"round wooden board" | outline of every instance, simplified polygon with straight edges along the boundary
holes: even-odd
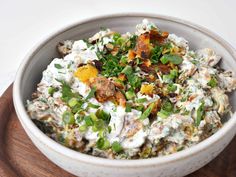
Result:
[[[0,98],[0,177],[14,177],[18,176],[23,177],[73,177],[73,176],[57,166],[47,159],[32,143],[24,131],[16,115],[13,104],[12,95],[12,84]],[[187,176],[188,177],[236,177],[236,136],[225,150],[215,159],[204,167],[197,171]]]

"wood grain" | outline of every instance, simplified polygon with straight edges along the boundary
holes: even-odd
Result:
[[[47,159],[33,144],[24,131],[17,117],[13,106],[12,95],[12,86],[10,86],[0,99],[0,176],[3,177],[64,177],[73,177],[73,176],[60,168]],[[197,171],[187,176],[188,177],[236,177],[236,136],[234,139],[222,153],[215,159],[204,167]]]

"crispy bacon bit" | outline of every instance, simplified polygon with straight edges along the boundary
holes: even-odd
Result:
[[[151,65],[151,61],[149,59],[145,59],[143,63],[145,66],[150,67]]]
[[[126,100],[124,95],[119,91],[117,91],[115,95],[115,98],[116,100],[119,104],[120,105],[124,107],[126,106]]]
[[[138,56],[139,57],[143,59],[148,59],[150,55],[151,50],[150,49],[150,37],[149,33],[146,33],[142,34],[138,37],[136,47],[136,52]]]
[[[114,96],[115,94],[115,86],[111,81],[104,77],[96,77],[98,78],[94,78],[90,80],[90,85],[91,87],[95,87],[96,89],[96,91],[95,95],[98,101],[100,102],[104,102],[108,100]]]
[[[120,73],[118,76],[118,79],[122,81],[125,81],[126,79],[126,77],[124,73]]]
[[[143,63],[140,65],[139,64],[140,69],[144,72],[149,73],[155,73],[155,67],[152,65],[148,67]]]
[[[156,114],[161,108],[161,99],[158,99],[154,104],[151,114],[156,115]]]
[[[172,69],[167,65],[163,65],[165,64],[158,63],[158,67],[159,71],[160,71],[164,74],[169,74],[170,73],[170,69]]]
[[[136,56],[136,54],[134,50],[129,50],[128,53],[128,62],[132,61]]]
[[[158,31],[154,30],[151,30],[150,33],[150,39],[156,41],[160,42],[158,43],[163,43],[168,36],[170,34],[167,32],[162,32],[161,35]]]
[[[112,51],[111,52],[112,55],[115,56],[116,56],[119,51],[119,47],[114,47]]]
[[[198,96],[195,94],[193,95],[192,95],[188,98],[188,102],[189,100],[190,102],[196,98]]]

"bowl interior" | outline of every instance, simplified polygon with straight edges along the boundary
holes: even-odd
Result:
[[[36,90],[36,85],[40,80],[42,76],[42,71],[46,69],[47,65],[51,62],[52,58],[59,57],[56,50],[56,46],[60,40],[61,41],[71,39],[75,40],[89,37],[100,30],[100,27],[106,27],[111,29],[122,33],[129,32],[134,32],[136,24],[141,23],[144,17],[155,23],[158,27],[164,31],[168,31],[171,33],[175,33],[176,35],[184,37],[189,43],[192,50],[204,48],[206,47],[214,49],[217,53],[222,56],[221,66],[225,69],[229,69],[233,71],[236,65],[236,62],[232,53],[233,53],[230,49],[226,49],[225,43],[221,43],[219,39],[208,34],[208,30],[204,31],[199,30],[193,26],[172,20],[162,17],[154,17],[146,15],[119,15],[117,16],[112,16],[104,18],[101,18],[80,23],[80,24],[69,27],[66,29],[59,31],[55,35],[51,37],[46,41],[42,42],[41,44],[33,53],[25,66],[23,74],[21,78],[20,88],[20,92],[22,104],[25,104],[27,99],[31,99],[31,94]],[[236,93],[232,93],[230,96],[230,101],[234,112],[236,109],[236,102],[232,102],[236,99]]]

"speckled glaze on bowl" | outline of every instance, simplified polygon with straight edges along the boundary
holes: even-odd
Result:
[[[223,57],[221,64],[223,68],[234,70],[236,67],[236,53],[232,47],[225,41],[218,36],[203,28],[188,22],[176,18],[151,14],[131,13],[129,14],[116,14],[93,18],[67,26],[48,36],[31,50],[18,70],[14,85],[13,95],[15,108],[21,123],[28,135],[41,152],[57,165],[71,173],[81,177],[148,177],[177,177],[186,175],[200,168],[217,156],[227,145],[232,139],[236,132],[236,114],[227,120],[222,128],[212,136],[200,143],[190,148],[174,154],[162,157],[158,157],[149,159],[135,160],[109,160],[80,153],[67,148],[61,145],[49,138],[36,127],[27,114],[24,106],[27,99],[31,98],[31,93],[36,89],[36,85],[40,80],[43,71],[50,62],[52,58],[57,57],[56,46],[58,42],[67,39],[79,39],[91,36],[102,27],[108,27],[115,31],[124,32],[130,31],[131,32],[135,30],[135,25],[141,22],[143,18],[147,18],[157,24],[162,29],[186,38],[189,42],[192,49],[197,49],[207,47],[213,48],[217,53]],[[230,99],[234,112],[236,109],[236,93],[230,94]]]

